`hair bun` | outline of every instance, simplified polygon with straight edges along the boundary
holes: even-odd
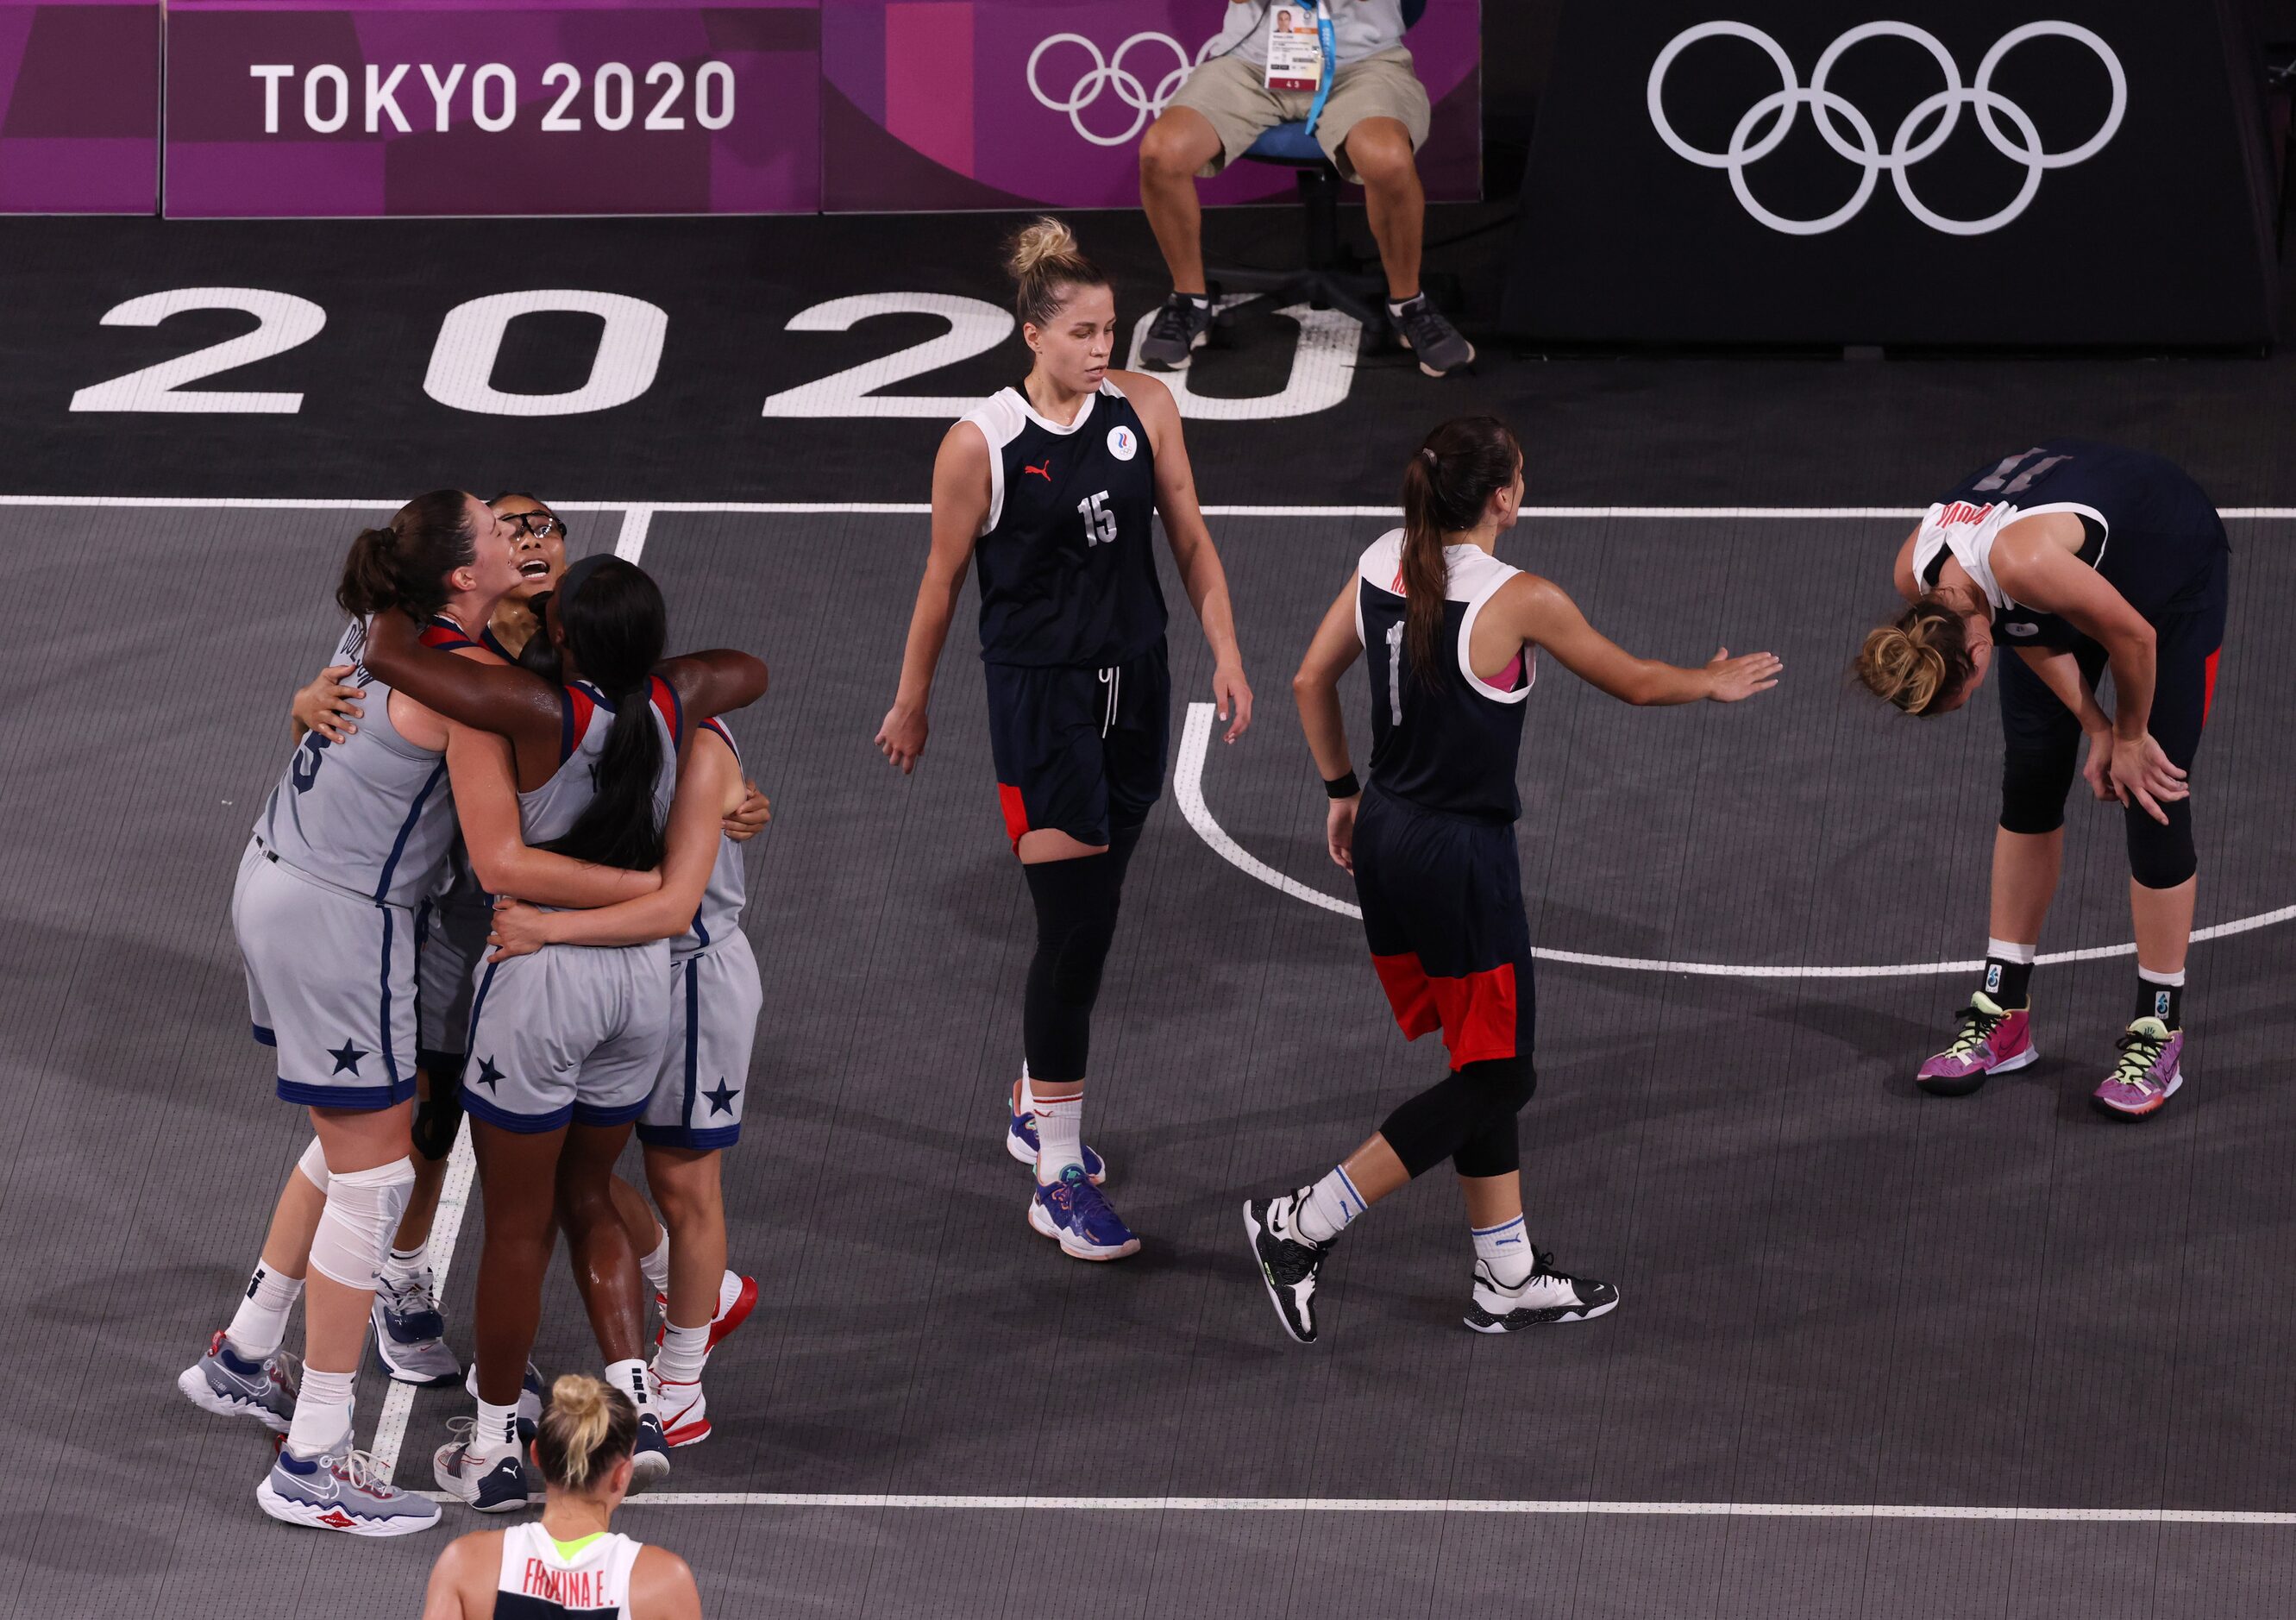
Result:
[[[1015,233],[1006,246],[1006,270],[1017,281],[1023,281],[1051,262],[1079,258],[1078,239],[1066,223],[1049,216],[1039,216]]]

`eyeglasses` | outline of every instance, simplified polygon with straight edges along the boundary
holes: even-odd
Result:
[[[563,538],[567,532],[564,523],[554,515],[545,512],[535,511],[504,515],[504,521],[515,524],[530,536],[545,540],[555,535]]]

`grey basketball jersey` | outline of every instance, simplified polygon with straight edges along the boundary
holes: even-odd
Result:
[[[563,688],[566,743],[561,767],[542,786],[519,794],[521,832],[529,847],[540,846],[570,832],[596,794],[595,772],[614,719],[614,708],[596,688],[584,681]],[[650,695],[661,740],[660,761],[652,792],[658,825],[665,823],[676,789],[678,699],[667,683],[657,677],[650,678]]]
[[[344,743],[333,744],[315,730],[294,751],[254,830],[266,849],[303,873],[379,902],[410,908],[438,890],[457,830],[444,753],[415,746],[395,729],[390,716],[390,690],[361,664],[368,625],[362,620],[348,627],[330,662],[355,666],[349,683],[366,689],[359,727]],[[446,650],[473,645],[458,626],[441,616],[422,633],[424,645]]]
[[[672,962],[681,961],[737,933],[746,897],[742,846],[734,840],[721,835],[715,863],[690,930],[671,942]],[[697,728],[713,731],[734,753],[738,766],[739,748],[722,722],[713,717]]]

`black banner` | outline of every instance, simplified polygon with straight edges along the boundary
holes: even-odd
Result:
[[[2268,343],[2275,328],[2271,201],[2259,66],[2237,0],[1923,0],[1816,7],[1802,0],[1574,0],[1566,12],[1524,186],[1525,207],[1504,308],[1509,331],[1549,340],[2050,345]]]

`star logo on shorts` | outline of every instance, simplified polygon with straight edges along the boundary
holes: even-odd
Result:
[[[722,1075],[718,1088],[712,1091],[706,1091],[701,1094],[709,1101],[713,1116],[718,1114],[731,1114],[733,1099],[740,1095],[740,1090],[728,1088],[725,1079]]]
[[[342,1047],[331,1050],[328,1054],[334,1061],[333,1074],[340,1074],[347,1072],[355,1076],[359,1076],[359,1062],[370,1052],[357,1048],[353,1041],[347,1039]]]
[[[503,1072],[493,1064],[490,1057],[482,1057],[477,1082],[493,1089],[503,1076]]]

